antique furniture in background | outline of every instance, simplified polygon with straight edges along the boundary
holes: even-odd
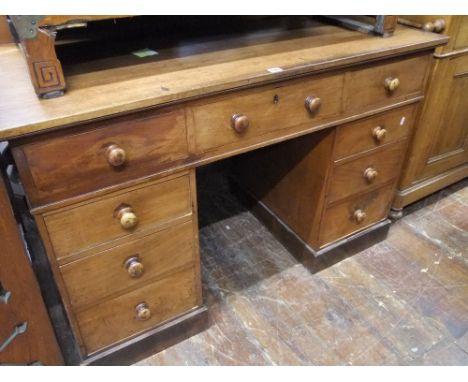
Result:
[[[6,81],[0,92],[0,139],[9,141],[24,189],[67,313],[82,364],[132,362],[141,348],[158,349],[197,331],[206,323],[207,314],[202,295],[198,235],[196,167],[231,157],[234,177],[302,244],[305,256],[333,256],[334,250],[373,232],[388,230],[388,215],[411,133],[416,110],[423,97],[434,48],[447,42],[447,37],[399,26],[394,36],[386,39],[326,24],[309,18],[280,18],[248,21],[237,31],[225,20],[216,20],[216,34],[194,29],[172,41],[156,40],[147,44],[158,53],[143,60],[127,53],[67,64],[67,96],[40,101],[31,90],[24,60],[15,45],[0,47],[0,74]]]
[[[418,116],[415,127],[415,133],[404,166],[403,173],[398,185],[398,191],[392,207],[392,216],[399,217],[403,207],[468,176],[468,16],[404,16],[405,20],[410,20],[426,29],[444,33],[450,36],[449,43],[445,46],[437,48],[434,54],[434,62],[432,66],[425,100]]]
[[[39,365],[59,365],[63,364],[62,356],[45,306],[21,234],[10,203],[10,197],[4,179],[4,167],[0,173],[0,239],[1,243],[0,254],[0,365]]]
[[[27,249],[24,244],[23,236],[12,207],[11,202],[14,196],[7,180],[7,169],[13,160],[7,152],[7,145],[0,142],[0,306],[0,365],[59,365],[63,364],[63,358],[45,305],[31,264],[32,260]],[[0,45],[13,42],[6,20],[5,16],[0,16]]]

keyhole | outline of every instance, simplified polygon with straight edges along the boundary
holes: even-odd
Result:
[[[279,97],[276,93],[273,98],[273,102],[274,104],[278,104],[279,102]]]

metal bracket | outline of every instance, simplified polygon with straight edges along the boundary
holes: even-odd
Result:
[[[332,21],[336,24],[350,29],[356,30],[362,33],[373,34],[377,34],[383,37],[388,37],[393,34],[384,31],[384,26],[385,16],[377,15],[376,19],[374,24],[353,18],[352,16],[344,16],[328,15],[324,17]]]
[[[46,16],[32,15],[27,15],[17,16],[11,15],[9,16],[13,24],[15,29],[20,40],[31,39],[36,38],[37,34],[37,26],[40,20],[41,20]]]
[[[0,281],[0,303],[8,304],[9,300],[11,296],[11,292],[4,289]]]
[[[23,322],[23,323],[16,325],[15,329],[13,331],[10,335],[10,336],[5,339],[0,345],[0,352],[2,352],[17,336],[24,333],[27,329],[27,322]]]

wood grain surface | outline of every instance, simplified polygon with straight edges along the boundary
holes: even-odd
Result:
[[[383,104],[392,103],[403,100],[415,94],[422,93],[425,80],[430,64],[431,57],[428,54],[404,59],[396,60],[393,62],[387,62],[380,64],[369,64],[367,69],[361,68],[357,70],[352,70],[347,73],[345,80],[344,110],[348,112],[352,111],[361,112]],[[385,88],[384,83],[387,78],[394,78],[399,80],[399,86],[393,91],[389,91]]]
[[[63,360],[47,310],[43,300],[39,286],[21,236],[8,195],[2,172],[0,172],[0,237],[2,243],[0,253],[0,294],[5,298],[8,291],[10,297],[5,301],[0,299],[0,342],[3,346],[5,340],[11,335],[17,326],[26,323],[26,330],[22,333],[17,335],[0,353],[0,364],[24,364],[41,363],[45,365],[63,365]]]
[[[416,107],[411,105],[369,118],[346,124],[340,125],[337,129],[337,133],[336,142],[334,150],[334,158],[338,160],[360,152],[363,152],[401,139],[410,136],[412,131],[415,111]],[[385,129],[386,133],[384,139],[378,141],[372,133],[377,126]]]
[[[204,291],[212,322],[207,330],[142,361],[137,365],[423,365],[468,365],[468,305],[466,299],[468,291],[468,244],[466,215],[468,211],[468,180],[463,181],[420,201],[407,209],[403,218],[391,226],[387,239],[348,258],[349,251],[342,252],[339,258],[319,258],[304,264],[296,260],[252,214],[250,210],[233,196],[222,172],[199,169],[200,230]]]
[[[80,205],[76,205],[44,216],[44,220],[53,248],[55,256],[59,259],[87,250],[117,239],[125,237],[129,238],[136,233],[150,230],[161,224],[192,213],[190,189],[188,175],[183,175],[176,178],[140,186],[134,189],[116,193],[96,200],[90,200]],[[118,220],[114,215],[115,210],[123,203],[131,206],[137,215],[138,221],[136,228],[128,230],[121,227]]]
[[[340,165],[334,167],[332,174],[330,184],[327,193],[327,203],[329,204],[345,198],[351,195],[370,191],[390,181],[396,181],[399,176],[401,167],[407,147],[407,140],[401,142],[397,142],[361,157]],[[377,172],[374,181],[368,181],[365,177],[365,171],[371,169]]]
[[[202,153],[229,144],[234,147],[236,142],[239,146],[248,144],[252,138],[301,126],[312,127],[341,116],[341,109],[344,78],[343,73],[313,77],[296,81],[290,81],[272,86],[262,87],[206,100],[190,104],[188,109],[189,117],[188,122],[193,124],[192,128],[195,132],[195,143],[196,151]],[[247,117],[249,121],[249,126],[244,133],[238,133],[231,127],[231,117],[236,114],[241,114]],[[315,112],[308,111],[305,106],[305,101],[310,95],[321,99],[320,109]]]
[[[55,200],[77,195],[154,173],[170,166],[175,162],[188,157],[188,145],[184,109],[177,109],[155,114],[149,113],[92,125],[69,134],[49,137],[12,149],[17,164],[23,176],[25,187],[32,205],[43,204]],[[125,162],[118,166],[111,166],[106,156],[106,150],[111,144],[118,147],[125,152]]]
[[[34,93],[27,74],[26,64],[17,47],[8,43],[0,47],[0,75],[3,81],[0,91],[0,139],[6,139],[115,114],[128,112],[246,86],[274,81],[282,78],[350,65],[360,62],[399,55],[418,50],[430,49],[447,42],[446,36],[431,34],[400,26],[393,37],[385,39],[315,22],[315,24],[305,29],[299,37],[292,32],[287,33],[279,40],[277,32],[271,42],[256,45],[249,37],[235,37],[231,40],[223,40],[223,50],[219,51],[219,41],[206,41],[198,47],[205,49],[197,55],[193,48],[188,56],[179,56],[185,51],[181,49],[159,55],[164,59],[157,59],[138,65],[82,72],[77,68],[68,69],[67,82],[68,91],[65,97],[47,100],[39,100]],[[277,73],[271,73],[266,69],[277,67],[284,69]]]
[[[385,218],[391,203],[395,187],[391,184],[381,188],[353,198],[343,202],[335,204],[325,210],[321,227],[320,238],[320,245],[321,247],[338,239],[365,228]],[[367,215],[360,224],[355,220],[354,215],[357,210],[360,210]]]
[[[186,265],[195,261],[195,254],[192,222],[190,221],[145,236],[135,241],[129,241],[124,244],[65,265],[59,268],[69,295],[71,304],[75,311],[81,310],[88,305],[97,303],[110,295],[121,294],[126,290],[140,287],[154,279],[171,273]],[[125,266],[126,262],[130,257],[137,257],[143,268],[142,276],[131,278]]]
[[[76,315],[88,355],[99,349],[120,341],[125,340],[161,323],[166,320],[174,318],[201,304],[201,291],[197,290],[196,271],[191,267],[160,280],[116,298],[107,300],[97,306],[81,312]],[[137,320],[135,313],[135,307],[141,303],[146,303],[151,311],[151,317],[147,320]]]

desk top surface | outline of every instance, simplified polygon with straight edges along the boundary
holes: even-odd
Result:
[[[234,89],[275,81],[285,78],[337,68],[371,60],[379,59],[431,48],[447,43],[448,37],[399,26],[393,37],[383,38],[313,21],[303,28],[291,30],[268,29],[261,32],[227,37],[217,36],[209,40],[182,43],[176,47],[160,50],[158,55],[144,59],[129,55],[124,57],[98,60],[64,66],[67,88],[66,94],[62,97],[46,100],[38,99],[30,82],[26,62],[17,46],[13,44],[0,45],[0,76],[2,83],[0,90],[0,139],[4,140],[31,134],[49,129],[190,99]]]

